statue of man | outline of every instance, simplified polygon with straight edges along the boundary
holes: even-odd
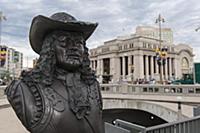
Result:
[[[31,70],[22,72],[20,79],[14,81],[7,87],[6,91],[7,97],[16,114],[24,126],[32,133],[104,133],[104,128],[102,120],[102,101],[99,84],[96,79],[94,73],[89,66],[90,64],[88,54],[88,50],[86,46],[86,41],[98,25],[95,23],[91,23],[78,21],[72,16],[63,12],[53,14],[50,18],[40,15],[34,18],[30,30],[30,44],[34,51],[40,55],[39,59],[35,67]]]

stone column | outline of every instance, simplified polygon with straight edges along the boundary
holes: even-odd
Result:
[[[171,58],[170,57],[168,58],[169,64],[169,79],[171,79],[172,75],[172,67]]]
[[[99,58],[97,61],[97,75],[99,76],[101,73],[101,62]]]
[[[149,56],[145,55],[145,67],[146,75],[145,76],[148,81],[149,79],[149,66],[148,57]]]
[[[101,84],[102,82],[102,78],[103,64],[102,59],[99,59],[98,57],[97,62],[97,72],[96,70],[97,79]]]
[[[163,69],[163,65],[160,65],[160,69],[159,80],[161,77],[160,78],[161,75],[162,73],[162,81],[164,81],[164,76]]]
[[[144,66],[143,55],[143,51],[137,51],[137,53],[135,53],[134,58],[134,79],[140,79],[144,78]]]
[[[165,71],[165,80],[168,80],[168,63],[166,58]]]
[[[128,56],[128,76],[130,78],[128,78],[130,82],[131,80],[132,73],[131,72],[132,63],[131,59],[132,61],[132,56]]]
[[[156,66],[156,74],[159,74],[159,65],[157,64],[157,60],[155,60],[156,64],[155,62]]]
[[[95,70],[95,60],[93,60],[90,65],[92,64],[92,69]]]
[[[115,69],[115,66],[114,61],[115,63],[114,57],[110,57],[109,60],[110,58],[110,74],[112,77],[111,78],[111,82],[113,82],[113,77]]]
[[[113,82],[118,82],[119,81],[120,73],[120,58],[118,57],[113,57],[112,59],[111,57],[112,63],[112,67],[109,69],[113,69],[112,73],[113,77]]]
[[[90,68],[94,69],[93,68],[93,62],[94,61],[90,60]]]
[[[151,78],[155,77],[154,76],[154,64],[153,60],[154,60],[153,56],[150,56],[150,58],[151,62],[150,60],[151,66]]]
[[[175,75],[176,78],[181,78],[182,76],[182,69],[180,68],[182,68],[181,64],[181,60],[180,56],[178,56],[176,55],[174,59],[174,63]]]
[[[154,80],[155,78],[158,82],[160,80],[159,67],[157,63],[156,57],[155,59],[155,65],[156,73],[154,75]]]
[[[101,75],[105,74],[103,72],[104,68],[103,63],[103,59],[100,60],[100,67],[101,65],[100,69],[101,67],[100,71],[100,75]]]

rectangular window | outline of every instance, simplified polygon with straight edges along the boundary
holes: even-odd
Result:
[[[124,45],[124,49],[127,49],[127,45]]]
[[[125,56],[125,75],[128,75],[128,56]]]
[[[122,65],[123,61],[122,63],[122,57],[120,57],[120,74],[123,75],[123,63]]]
[[[143,48],[146,48],[146,44],[147,43],[143,42]]]
[[[143,56],[143,65],[144,71],[144,75],[146,75],[146,67],[145,69],[146,63],[146,59],[144,54]]]
[[[196,88],[196,93],[200,93],[200,88]]]
[[[151,58],[152,57],[148,56],[148,63],[149,75],[151,75]]]
[[[95,60],[95,70],[97,67],[97,60]]]

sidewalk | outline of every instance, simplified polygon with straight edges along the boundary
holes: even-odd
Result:
[[[0,97],[0,109],[6,108],[10,106],[9,102],[7,100],[5,95],[4,97]]]
[[[5,104],[9,104],[8,100],[7,100],[6,96],[2,96],[4,97],[0,97],[0,106]]]
[[[6,107],[8,108],[1,108],[0,111],[0,133],[29,133],[22,125],[20,121],[18,119],[11,107]]]
[[[10,106],[5,96],[0,98],[0,133],[29,133],[22,125],[20,121],[18,119],[13,110]]]

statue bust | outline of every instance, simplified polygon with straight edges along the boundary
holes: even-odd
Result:
[[[93,23],[78,21],[72,16],[63,12],[53,14],[50,18],[40,15],[35,17],[32,22],[30,30],[30,44],[34,51],[40,55],[40,56],[36,65],[31,71],[23,71],[19,79],[14,81],[7,87],[5,92],[10,103],[16,114],[26,129],[32,133],[104,133],[104,128],[102,120],[102,101],[99,84],[96,79],[94,73],[89,66],[90,64],[88,50],[86,46],[86,41],[93,32],[97,26],[97,24]]]

